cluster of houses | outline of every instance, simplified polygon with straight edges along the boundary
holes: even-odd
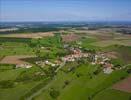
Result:
[[[88,57],[90,55],[87,53],[82,53],[80,49],[76,49],[72,48],[71,50],[72,52],[73,53],[64,57],[62,57],[62,61],[67,62],[73,62],[77,60],[77,59],[84,58]]]
[[[31,68],[33,66],[27,63],[24,64],[18,64],[17,63],[16,68]]]
[[[103,67],[103,72],[107,74],[108,74],[112,73],[113,69],[113,64],[110,63],[110,59],[103,54],[101,53],[97,53],[99,54],[95,54],[93,57],[92,63],[93,65],[98,64],[102,65]],[[82,53],[82,51],[80,49],[76,48],[71,48],[72,54],[68,55],[64,57],[62,57],[62,61],[65,62],[73,62],[79,59],[84,58],[90,57],[91,54],[89,53]]]
[[[51,61],[45,60],[47,61],[36,61],[35,64],[40,66],[43,67],[46,65],[53,67],[59,66],[60,62],[56,61],[54,62],[56,63],[49,62]]]
[[[110,59],[108,58],[103,54],[98,54],[94,55],[94,58],[92,64],[99,64],[103,66],[103,72],[107,74],[108,74],[112,73],[113,69],[113,64],[110,63]]]

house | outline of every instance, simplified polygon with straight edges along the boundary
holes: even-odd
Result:
[[[113,65],[109,63],[106,63],[103,65],[104,69],[103,67],[103,71],[105,74],[109,74],[112,73],[113,69],[112,70],[113,66]]]
[[[51,66],[54,67],[57,65],[52,63]]]
[[[57,65],[53,63],[48,61],[47,59],[45,62],[46,66],[47,65],[54,67]]]
[[[109,67],[108,68],[104,68],[103,71],[105,74],[109,74],[113,72],[113,69]]]
[[[90,64],[94,65],[97,63],[93,62]]]
[[[64,47],[65,49],[69,47],[69,45],[68,44],[64,44]]]
[[[45,63],[42,61],[36,61],[35,64],[41,66],[45,66]]]
[[[57,66],[61,64],[62,62],[59,60],[57,60],[53,62],[57,65]]]
[[[45,49],[45,47],[41,47],[41,49]]]

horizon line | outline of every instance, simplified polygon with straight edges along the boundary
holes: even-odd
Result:
[[[131,20],[98,20],[86,21],[87,20],[83,21],[72,21],[74,20],[70,21],[39,21],[33,20],[35,21],[0,21],[0,23],[3,22],[1,23],[6,22],[131,22]]]

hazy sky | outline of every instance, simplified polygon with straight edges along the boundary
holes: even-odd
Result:
[[[131,21],[131,0],[0,0],[0,21],[115,21]]]

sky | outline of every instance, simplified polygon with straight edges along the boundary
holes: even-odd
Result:
[[[0,0],[0,21],[42,21],[131,21],[131,0]]]

